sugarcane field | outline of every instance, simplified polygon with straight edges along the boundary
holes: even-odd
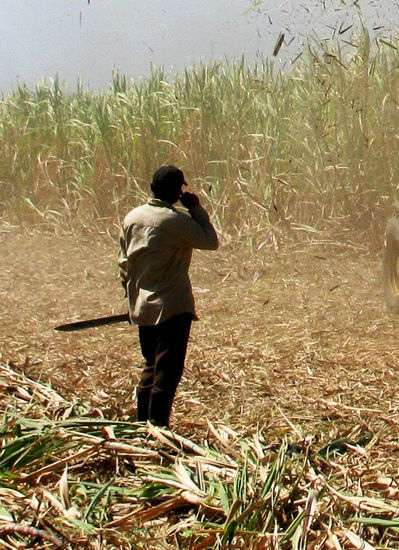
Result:
[[[250,69],[240,62],[203,64],[172,78],[156,69],[138,85],[116,72],[109,92],[66,91],[58,80],[32,88],[22,85],[0,102],[0,187],[0,409],[0,549],[243,549],[322,550],[399,548],[399,403],[398,380],[399,338],[399,224],[398,212],[399,42],[373,44],[365,28],[348,55],[313,43],[288,74],[276,73],[268,63]],[[144,364],[137,329],[124,319],[129,309],[118,273],[119,234],[126,213],[148,200],[152,173],[163,164],[181,166],[189,187],[209,214],[219,240],[218,250],[194,250],[190,273],[198,320],[192,324],[183,376],[178,387],[168,428],[136,419],[136,392]],[[60,325],[122,314],[122,322],[70,331],[53,330]]]

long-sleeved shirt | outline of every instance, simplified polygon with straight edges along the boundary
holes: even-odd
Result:
[[[190,209],[190,216],[177,210],[169,203],[152,197],[147,203],[134,209],[128,213],[123,222],[120,237],[119,265],[121,281],[127,292],[131,322],[140,325],[155,325],[181,313],[192,313],[195,318],[195,304],[188,272],[193,248],[215,250],[218,246],[218,238],[207,213],[201,205],[197,205]]]

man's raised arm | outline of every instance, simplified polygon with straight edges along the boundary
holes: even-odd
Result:
[[[193,248],[211,250],[216,250],[219,244],[217,235],[207,212],[200,204],[198,196],[192,193],[185,192],[180,197],[180,201],[183,206],[187,208],[192,218],[187,218],[187,222],[183,224],[182,231],[182,238],[185,243]]]

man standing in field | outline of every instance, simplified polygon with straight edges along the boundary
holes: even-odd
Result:
[[[153,196],[145,204],[130,211],[123,221],[120,238],[119,266],[121,281],[126,291],[129,303],[130,320],[138,326],[140,345],[146,364],[137,388],[137,421],[149,420],[156,425],[168,427],[174,397],[183,372],[187,346],[192,320],[196,318],[193,294],[188,272],[193,248],[215,250],[218,246],[218,238],[207,213],[201,205],[197,195],[182,191],[186,184],[183,172],[175,166],[167,165],[161,167],[154,173],[151,185]],[[179,200],[188,211],[190,215],[177,211],[174,206]]]

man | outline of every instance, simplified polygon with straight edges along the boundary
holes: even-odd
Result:
[[[151,185],[153,196],[147,203],[132,210],[124,219],[121,230],[119,259],[120,277],[128,298],[130,319],[133,323],[138,325],[140,345],[146,364],[137,388],[137,421],[149,420],[156,425],[168,427],[174,397],[183,372],[187,346],[192,320],[196,318],[193,294],[188,274],[193,248],[215,250],[218,246],[218,238],[207,213],[201,205],[197,195],[182,191],[186,184],[183,172],[175,166],[167,165],[161,167],[154,173]],[[188,211],[190,215],[177,211],[174,206],[179,200]]]

